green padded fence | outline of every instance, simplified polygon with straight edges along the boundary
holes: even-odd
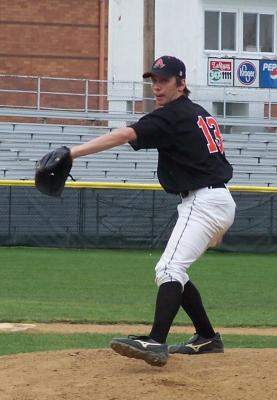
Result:
[[[43,195],[34,188],[33,181],[0,181],[0,246],[36,246],[59,247],[92,248],[163,248],[169,236],[177,218],[177,212],[176,207],[180,200],[179,196],[166,194],[158,185],[143,185],[81,182],[68,184],[61,198],[54,198]],[[276,188],[230,187],[237,205],[236,219],[233,225],[226,235],[222,244],[217,250],[239,251],[272,252],[277,251],[277,199]]]

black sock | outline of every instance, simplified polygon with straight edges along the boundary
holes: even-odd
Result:
[[[160,343],[165,343],[169,331],[172,323],[179,309],[181,304],[182,294],[182,285],[178,282],[167,282],[161,285],[159,288],[157,296],[156,303],[155,315],[152,329],[149,336],[156,341]]]
[[[188,281],[184,287],[184,290],[182,294],[182,300],[181,305],[192,321],[194,325],[196,332],[201,336],[205,338],[209,338],[214,337],[215,333],[204,308],[199,291],[197,289],[192,283],[191,281]]]

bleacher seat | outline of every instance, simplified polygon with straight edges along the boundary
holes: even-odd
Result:
[[[36,162],[47,152],[62,145],[71,146],[82,143],[100,135],[111,132],[112,128],[100,126],[64,125],[8,123],[0,123],[0,179],[33,179]],[[233,179],[228,183],[232,185],[244,185],[273,186],[277,185],[277,135],[269,133],[261,133],[243,132],[241,133],[229,133],[223,134],[224,144],[226,155],[234,170]],[[75,160],[72,171],[73,176],[78,180],[90,181],[158,183],[156,171],[157,163],[157,151],[151,149],[134,152],[129,143],[97,154],[91,155]]]

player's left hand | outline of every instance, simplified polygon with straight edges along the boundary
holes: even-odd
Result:
[[[38,162],[36,166],[35,177],[35,185],[38,190],[44,194],[51,196],[57,197],[61,196],[64,189],[65,183],[70,173],[72,166],[72,159],[69,148],[65,146],[61,147],[48,153]]]

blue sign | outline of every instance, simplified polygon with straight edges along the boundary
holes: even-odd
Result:
[[[265,88],[277,88],[277,60],[261,60],[260,63],[260,87]]]
[[[252,62],[248,61],[244,61],[240,63],[237,70],[238,81],[244,85],[251,85],[255,82],[257,74],[257,71],[255,66]]]

